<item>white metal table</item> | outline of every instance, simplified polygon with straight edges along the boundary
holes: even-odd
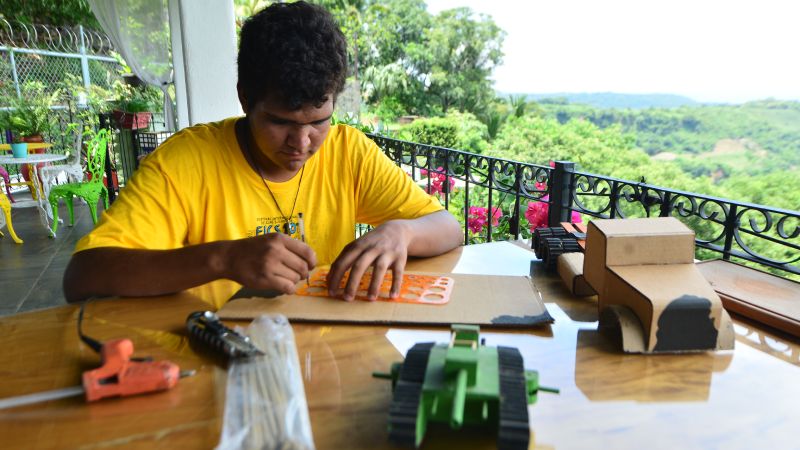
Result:
[[[36,193],[34,200],[26,201],[18,201],[12,204],[12,208],[31,207],[35,206],[39,208],[40,218],[43,225],[52,236],[51,222],[53,215],[47,198],[45,198],[44,191],[39,183],[38,164],[43,163],[65,160],[68,156],[61,154],[54,154],[44,153],[42,154],[29,154],[25,157],[17,158],[10,155],[0,155],[0,165],[19,165],[28,164],[31,171],[31,180],[34,186]]]

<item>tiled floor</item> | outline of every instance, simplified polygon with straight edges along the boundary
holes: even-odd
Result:
[[[6,227],[1,230],[6,235],[0,239],[0,315],[7,315],[65,304],[62,289],[62,277],[76,242],[93,227],[87,204],[75,199],[75,227],[67,226],[69,220],[68,211],[62,201],[58,214],[65,222],[60,224],[57,237],[51,238],[40,222],[38,208],[12,208],[12,220],[15,230],[24,243],[18,245],[11,239]],[[30,194],[25,191],[13,194],[16,199],[30,199]]]

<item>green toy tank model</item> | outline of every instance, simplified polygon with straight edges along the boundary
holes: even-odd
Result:
[[[420,447],[428,422],[449,423],[451,428],[458,429],[463,426],[487,425],[497,427],[497,443],[499,449],[527,449],[530,437],[527,405],[535,403],[538,390],[558,393],[556,389],[540,387],[538,383],[538,372],[524,370],[522,355],[515,347],[486,347],[479,338],[479,326],[453,325],[449,344],[418,343],[409,350],[403,363],[393,363],[390,374],[374,373],[375,377],[392,378],[393,396],[389,414],[389,440],[395,444],[410,447]]]

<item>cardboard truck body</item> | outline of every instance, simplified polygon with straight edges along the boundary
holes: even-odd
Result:
[[[718,296],[694,265],[694,232],[675,218],[661,218],[596,220],[589,223],[583,272],[586,282],[597,292],[601,329],[620,328],[625,351],[634,353],[685,352],[732,349],[734,340],[732,323]]]

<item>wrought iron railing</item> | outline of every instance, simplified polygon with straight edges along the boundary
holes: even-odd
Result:
[[[577,171],[572,162],[557,162],[552,166],[523,163],[450,149],[403,141],[376,135],[369,135],[386,154],[431,192],[439,196],[447,208],[458,215],[464,224],[464,242],[469,243],[477,240],[516,239],[530,236],[530,227],[540,225],[530,212],[547,210],[547,225],[553,226],[572,217],[573,213],[600,218],[675,216],[695,230],[698,253],[708,252],[720,254],[723,260],[738,259],[800,275],[800,212],[742,202]],[[492,213],[497,208],[504,208],[502,220],[493,220]],[[458,195],[458,205],[453,209],[454,195]],[[527,211],[523,212],[524,201],[528,201]],[[476,205],[483,210],[471,209]]]

